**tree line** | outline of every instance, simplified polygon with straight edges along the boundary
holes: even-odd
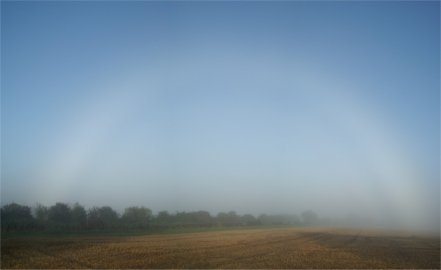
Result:
[[[28,206],[11,203],[1,207],[1,229],[3,232],[18,231],[74,231],[97,230],[145,230],[190,227],[220,227],[274,225],[284,225],[301,226],[322,225],[326,223],[326,220],[320,219],[316,213],[310,210],[303,212],[300,216],[296,215],[271,215],[263,214],[256,217],[250,214],[240,215],[233,211],[227,212],[221,212],[216,215],[212,215],[207,211],[180,212],[172,213],[165,211],[161,211],[154,215],[151,209],[141,206],[134,206],[126,208],[122,214],[120,214],[109,206],[93,207],[87,210],[83,206],[78,203],[71,205],[64,203],[57,203],[49,207],[39,204],[32,208]]]

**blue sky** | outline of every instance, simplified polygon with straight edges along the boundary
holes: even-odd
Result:
[[[234,209],[241,213],[281,212],[296,213],[312,208],[322,215],[342,215],[349,212],[359,212],[379,218],[394,215],[402,224],[430,226],[439,222],[440,156],[440,10],[438,2],[167,2],[1,2],[1,204],[13,201],[26,204],[80,201],[87,206],[110,204],[118,210],[130,205],[146,205],[155,210],[193,210],[204,209],[214,212]]]

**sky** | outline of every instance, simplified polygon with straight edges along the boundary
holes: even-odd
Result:
[[[310,208],[322,216],[343,216],[350,213],[411,228],[439,228],[440,198],[440,2],[432,2],[87,2],[9,2],[1,1],[1,204],[13,202],[29,205],[79,202],[87,207],[109,205],[119,211],[131,205],[145,205],[155,212],[162,210],[177,211],[207,210],[213,213],[232,210],[242,213],[299,213]]]

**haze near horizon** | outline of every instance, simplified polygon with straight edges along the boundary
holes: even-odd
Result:
[[[144,205],[154,210],[183,211],[207,210],[213,213],[232,210],[242,213],[298,213],[311,208],[321,216],[338,217],[352,213],[399,228],[440,230],[440,2],[133,2],[1,2],[1,204],[15,202],[29,205],[80,202],[87,207],[109,205],[119,210],[130,205]]]

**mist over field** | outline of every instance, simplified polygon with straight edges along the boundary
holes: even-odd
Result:
[[[13,202],[29,206],[79,202],[87,208],[108,205],[120,212],[130,206],[145,206],[157,213],[163,209],[170,212],[206,210],[215,215],[219,212],[235,211],[240,214],[299,214],[310,208],[322,218],[331,218],[338,225],[440,232],[440,9],[439,2],[342,2],[1,2],[1,206]]]

